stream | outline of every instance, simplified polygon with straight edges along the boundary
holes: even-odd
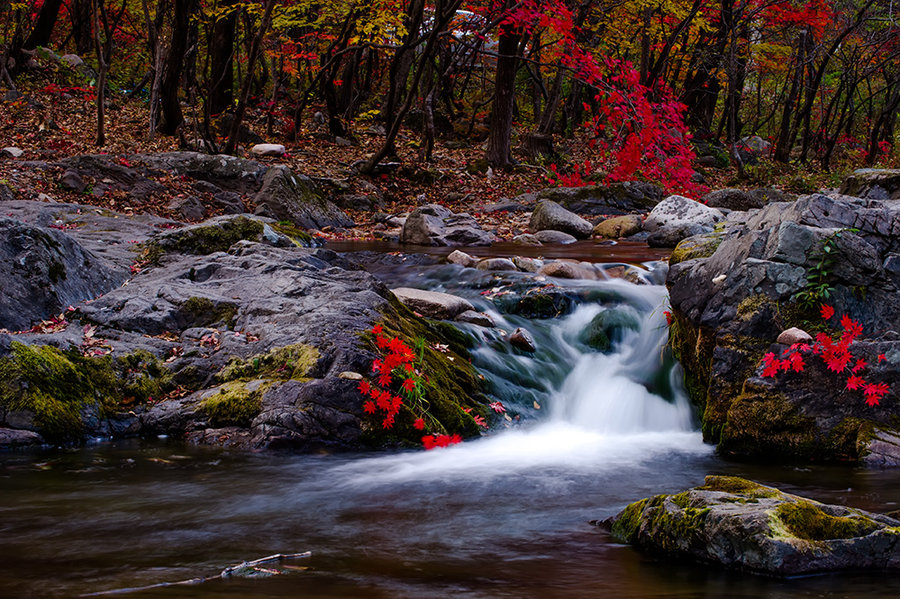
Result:
[[[178,445],[166,439],[95,444],[80,449],[0,454],[0,598],[59,598],[216,575],[226,566],[276,553],[312,552],[311,558],[295,560],[283,576],[213,579],[203,583],[106,595],[141,598],[215,597],[416,598],[451,597],[508,598],[900,597],[900,577],[851,573],[781,580],[654,558],[617,543],[591,521],[607,519],[635,499],[698,485],[708,473],[742,476],[823,501],[885,512],[900,508],[900,471],[865,471],[837,466],[750,465],[725,461],[703,443],[675,363],[666,350],[664,264],[622,247],[589,255],[592,261],[639,264],[644,286],[618,279],[567,284],[567,290],[584,299],[569,315],[556,319],[531,319],[498,312],[488,297],[501,300],[517,289],[517,275],[497,275],[449,265],[399,264],[400,259],[373,264],[372,271],[390,286],[415,286],[461,294],[495,318],[497,329],[465,328],[480,341],[472,360],[510,416],[483,438],[440,450],[328,455],[258,454]],[[587,348],[581,332],[606,310],[628,325],[613,330],[609,352]],[[538,349],[532,356],[511,350],[503,337],[520,325],[531,331]]]

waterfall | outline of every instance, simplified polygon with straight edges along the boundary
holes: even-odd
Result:
[[[590,282],[591,292],[604,300],[581,303],[571,314],[557,319],[531,320],[498,313],[483,301],[478,308],[489,311],[497,324],[496,330],[470,329],[482,337],[472,361],[487,378],[491,390],[518,419],[502,424],[486,437],[446,449],[413,452],[375,458],[378,464],[351,464],[353,484],[424,479],[493,479],[500,476],[546,476],[557,485],[560,472],[600,474],[626,468],[638,468],[660,458],[674,459],[679,455],[705,455],[712,451],[697,432],[689,401],[681,386],[679,369],[666,348],[668,333],[663,312],[667,296],[663,285],[638,285],[618,280]],[[602,352],[586,344],[584,334],[602,313],[601,322],[626,323],[608,328],[610,345]],[[539,350],[531,354],[511,349],[505,337],[518,326],[528,328]]]

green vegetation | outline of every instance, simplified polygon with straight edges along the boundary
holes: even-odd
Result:
[[[320,357],[319,351],[312,346],[301,344],[295,344],[274,349],[264,354],[256,355],[244,360],[237,358],[233,358],[224,369],[217,374],[217,378],[224,382],[255,379],[292,380],[308,380],[308,375],[317,363]]]
[[[861,515],[847,516],[833,516],[825,512],[820,506],[804,499],[780,504],[775,510],[774,515],[777,520],[787,531],[791,535],[797,538],[808,541],[824,541],[832,539],[848,539],[867,535],[876,529],[878,525],[870,519]],[[777,524],[773,522],[773,529],[778,530]]]
[[[254,417],[259,414],[262,406],[262,398],[272,382],[258,384],[233,381],[224,384],[201,401],[199,408],[207,415],[212,425],[219,427],[226,426],[239,426],[246,427],[250,425]]]

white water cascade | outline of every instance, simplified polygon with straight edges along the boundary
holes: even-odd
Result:
[[[665,288],[657,285],[640,286],[620,281],[608,281],[595,284],[619,298],[612,304],[586,303],[564,318],[545,321],[523,321],[492,313],[499,327],[509,332],[526,322],[541,349],[535,356],[503,353],[483,342],[473,361],[495,381],[505,386],[505,403],[520,398],[523,413],[535,403],[532,420],[480,439],[444,449],[381,456],[345,466],[350,484],[363,485],[433,479],[452,480],[485,480],[510,476],[537,476],[557,484],[561,474],[594,474],[638,468],[660,459],[710,454],[713,450],[703,443],[692,417],[690,404],[680,384],[678,370],[665,355],[667,333],[664,314]],[[601,311],[614,309],[634,318],[638,330],[625,330],[607,353],[590,351],[578,341],[579,335]],[[649,389],[655,386],[664,387],[667,398]]]

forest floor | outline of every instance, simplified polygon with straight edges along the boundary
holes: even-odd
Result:
[[[308,110],[307,126],[292,141],[279,130],[280,122],[262,111],[249,111],[244,123],[267,142],[284,144],[288,154],[277,158],[262,158],[249,155],[249,145],[240,155],[263,162],[284,164],[309,177],[339,181],[346,187],[345,193],[373,194],[382,198],[381,213],[400,216],[425,203],[441,203],[455,212],[470,212],[485,228],[506,239],[526,229],[527,213],[486,212],[482,209],[491,203],[551,186],[549,162],[533,161],[513,150],[521,164],[509,172],[484,171],[484,126],[475,127],[475,136],[437,138],[431,163],[420,160],[420,134],[408,128],[402,129],[396,144],[402,169],[369,178],[356,175],[353,165],[375,152],[384,140],[372,122],[353,123],[351,146],[329,135],[326,126],[314,124],[314,110]],[[96,144],[96,111],[91,90],[37,81],[23,84],[19,100],[0,102],[0,147],[15,146],[26,152],[19,160],[0,159],[0,181],[12,187],[20,199],[35,199],[42,193],[56,201],[94,205],[104,208],[179,218],[169,205],[178,195],[194,195],[189,182],[172,176],[162,182],[167,190],[145,202],[124,205],[127,199],[110,194],[100,196],[66,190],[56,182],[62,169],[21,169],[20,161],[39,161],[51,164],[66,157],[84,154],[109,154],[126,165],[130,155],[190,149],[183,140],[196,138],[189,124],[194,115],[186,109],[186,123],[179,137],[151,136],[148,126],[149,113],[147,100],[115,97],[109,101],[106,122],[106,144],[99,148]],[[798,172],[794,169],[762,165],[749,180],[738,181],[732,168],[702,170],[708,188],[773,186],[799,193],[827,186],[833,174]],[[372,238],[378,221],[371,212],[348,212],[359,226],[347,231],[324,231],[325,238]],[[589,147],[577,139],[554,139],[561,171],[566,161],[577,162],[589,157]]]

